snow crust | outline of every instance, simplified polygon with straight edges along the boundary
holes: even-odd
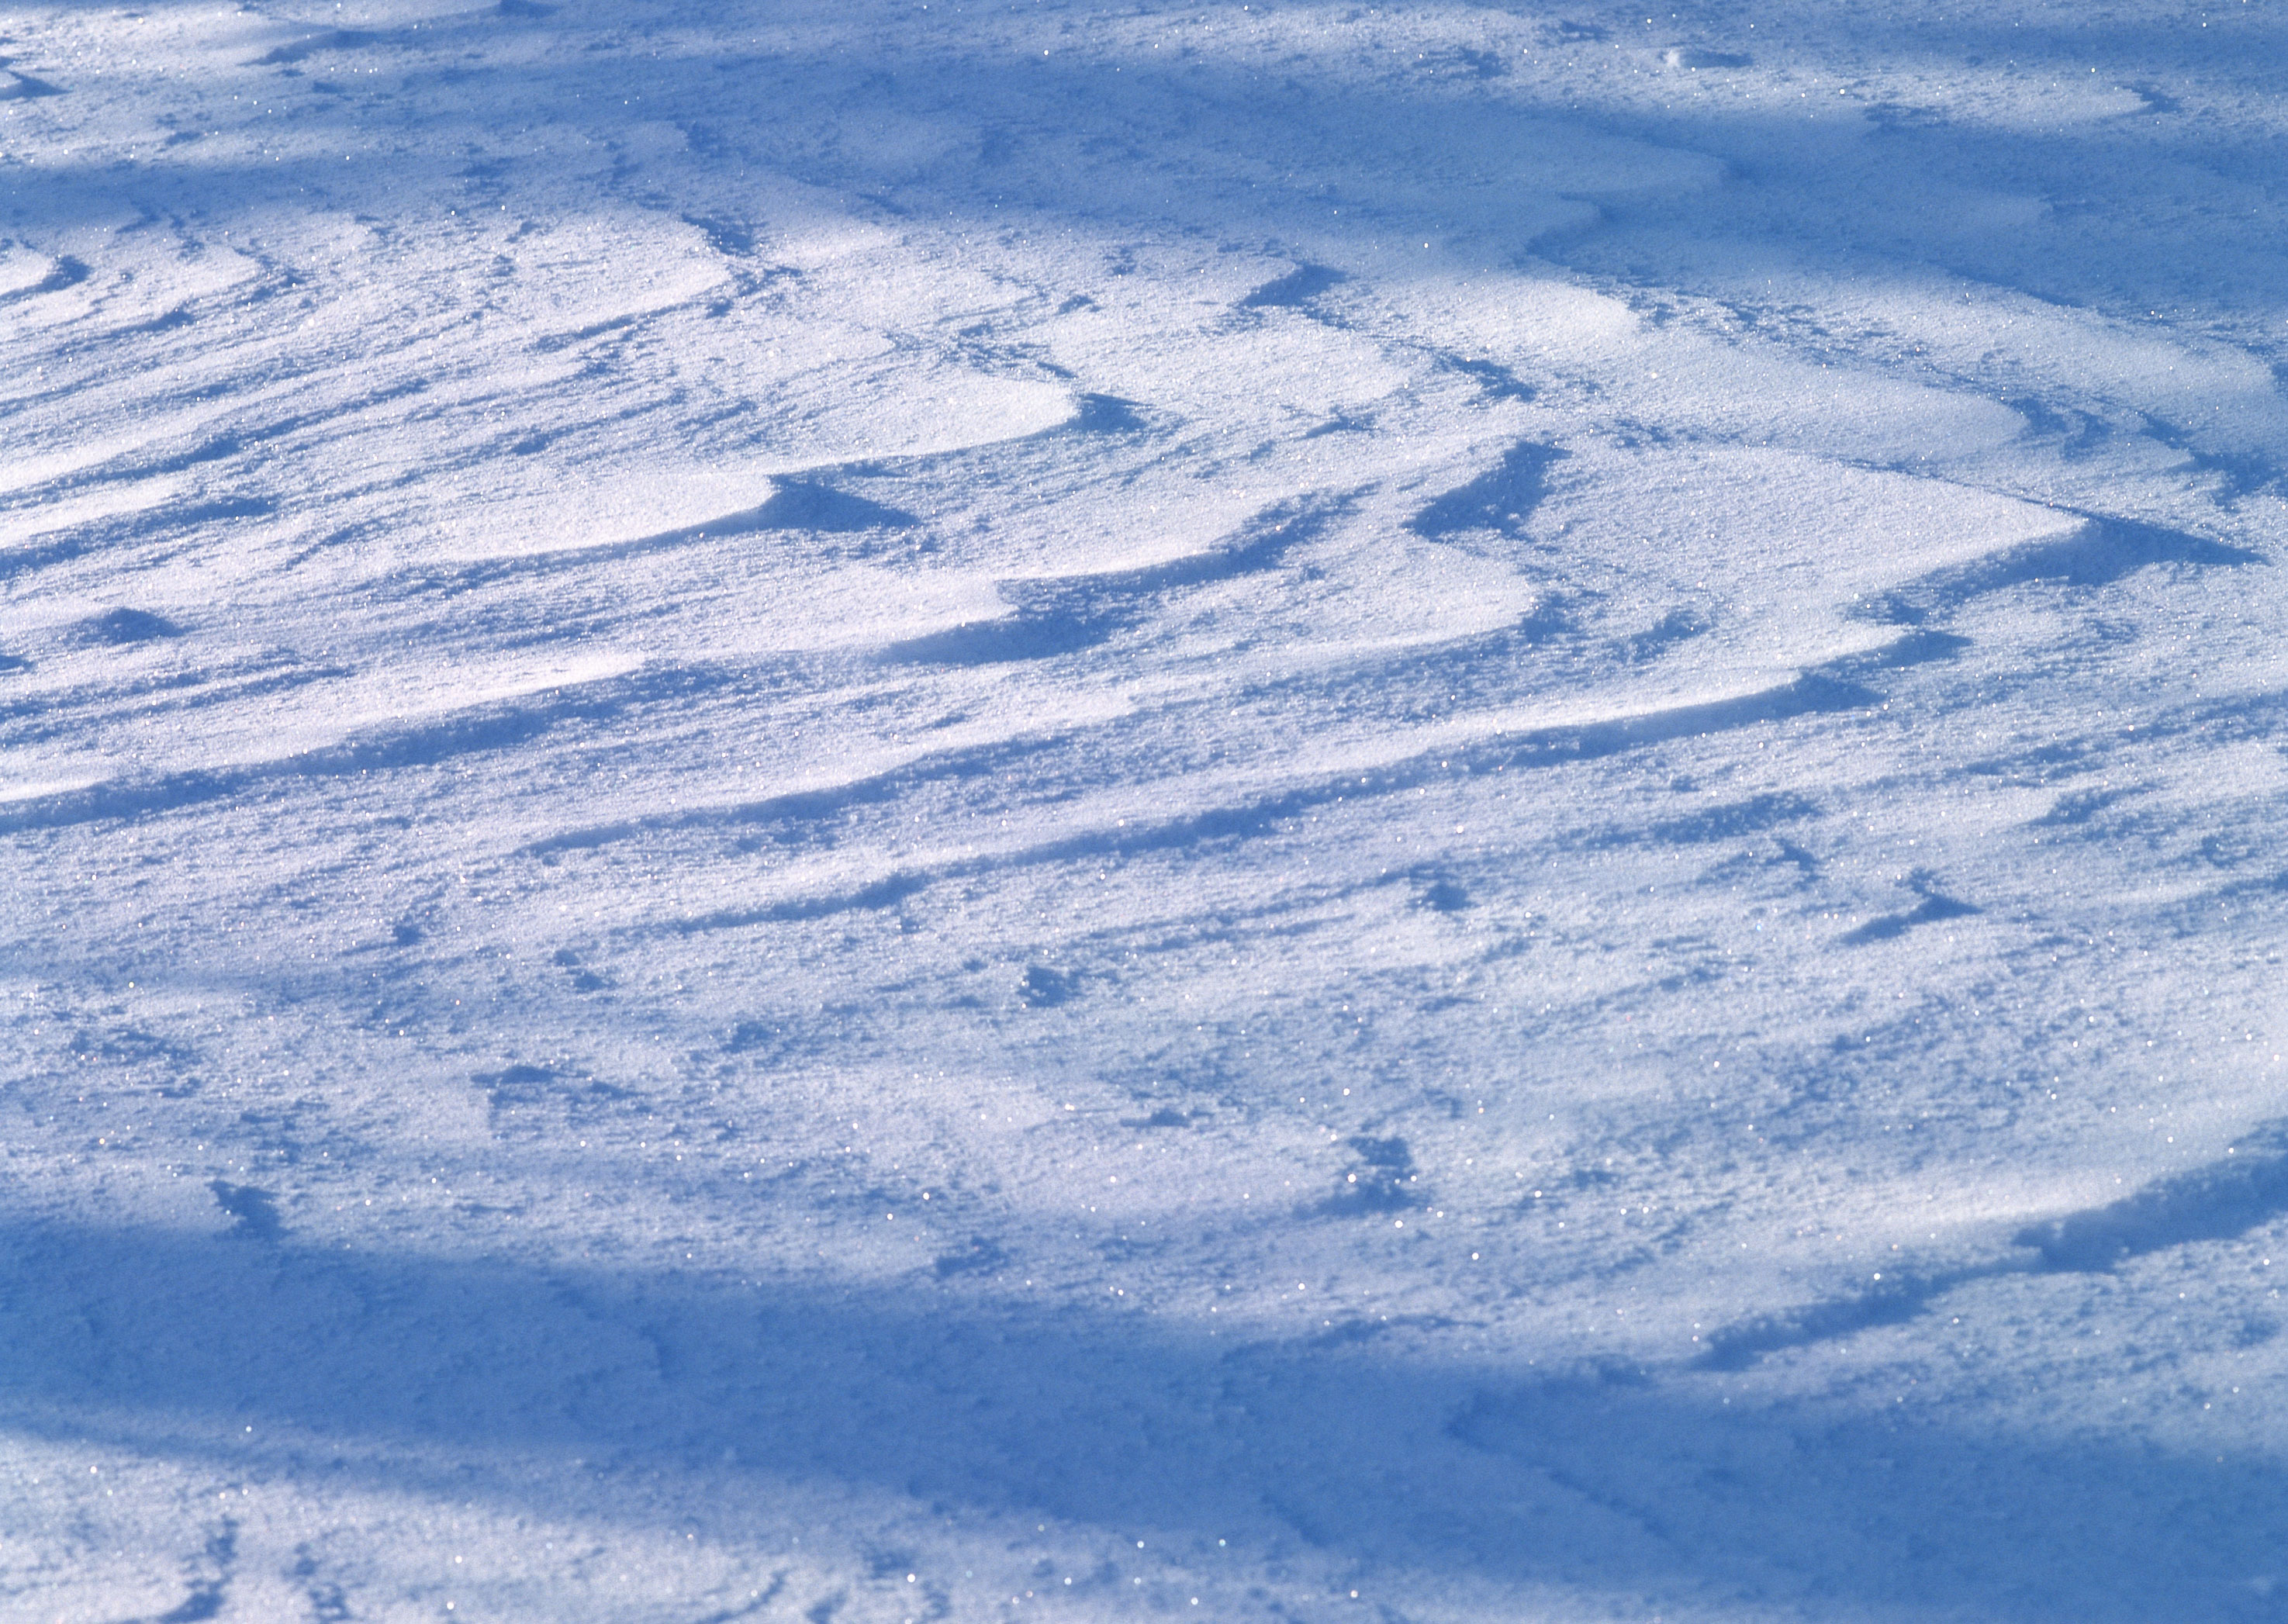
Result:
[[[1572,5],[411,0],[0,11],[0,1617],[88,1620],[2275,1620],[2288,1586],[2288,1226],[2280,953],[2288,844],[2288,286],[2284,18],[2264,4]]]

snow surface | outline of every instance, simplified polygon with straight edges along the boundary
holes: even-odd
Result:
[[[2288,851],[2288,20],[2276,3],[1473,4],[346,0],[44,4],[0,19],[0,1616],[195,1620],[2241,1620],[2288,1617],[2288,1158],[2279,952]]]

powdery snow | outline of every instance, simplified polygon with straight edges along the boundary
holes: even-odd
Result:
[[[2271,1620],[2288,1579],[2280,948],[2288,780],[2283,21],[2263,6],[1760,4],[1664,13],[1459,4],[161,4],[131,12],[30,4],[0,17],[0,1614],[32,1619],[1816,1620]]]

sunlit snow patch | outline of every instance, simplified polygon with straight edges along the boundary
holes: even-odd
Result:
[[[0,827],[153,812],[232,792],[250,782],[282,772],[325,773],[391,764],[401,755],[424,753],[423,730],[567,690],[586,688],[624,676],[643,663],[640,654],[615,651],[534,663],[530,659],[439,666],[299,687],[266,704],[200,707],[186,713],[164,757],[78,756],[45,764],[41,777],[0,786],[0,802],[11,809]],[[458,743],[464,748],[483,748],[486,730],[473,726]]]
[[[1651,594],[1617,630],[1633,637],[1682,612],[1700,631],[1668,639],[1628,686],[1675,696],[1704,694],[1712,677],[1726,690],[1751,674],[1796,671],[1886,648],[1901,635],[1883,600],[1907,583],[2077,532],[2087,521],[2080,515],[1939,480],[1856,468],[1822,457],[1762,450],[1599,453],[1585,458],[1617,477],[1567,485],[1544,503],[1540,521],[1572,551],[1608,562]]]

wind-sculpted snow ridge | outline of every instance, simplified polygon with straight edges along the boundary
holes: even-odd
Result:
[[[2233,1240],[2269,1226],[2288,1212],[2288,1135],[2274,1121],[2243,1137],[2220,1162],[2161,1178],[2119,1200],[2027,1225],[2011,1237],[2013,1247],[2035,1250],[2030,1261],[2020,1254],[1931,1273],[1895,1267],[1874,1272],[1868,1286],[1857,1293],[1722,1328],[1707,1336],[1700,1364],[1716,1369],[1742,1369],[1762,1355],[1904,1322],[1931,1310],[1944,1295],[1983,1277],[2034,1270],[2085,1273],[2112,1270],[2143,1255],[2205,1241]]]
[[[2288,421],[2280,20],[2264,10],[1741,8],[950,5],[257,1],[230,14],[32,4],[0,25],[0,1616],[163,1619],[1572,1620],[2261,1620],[2288,1586],[2279,935],[2288,896]]]

